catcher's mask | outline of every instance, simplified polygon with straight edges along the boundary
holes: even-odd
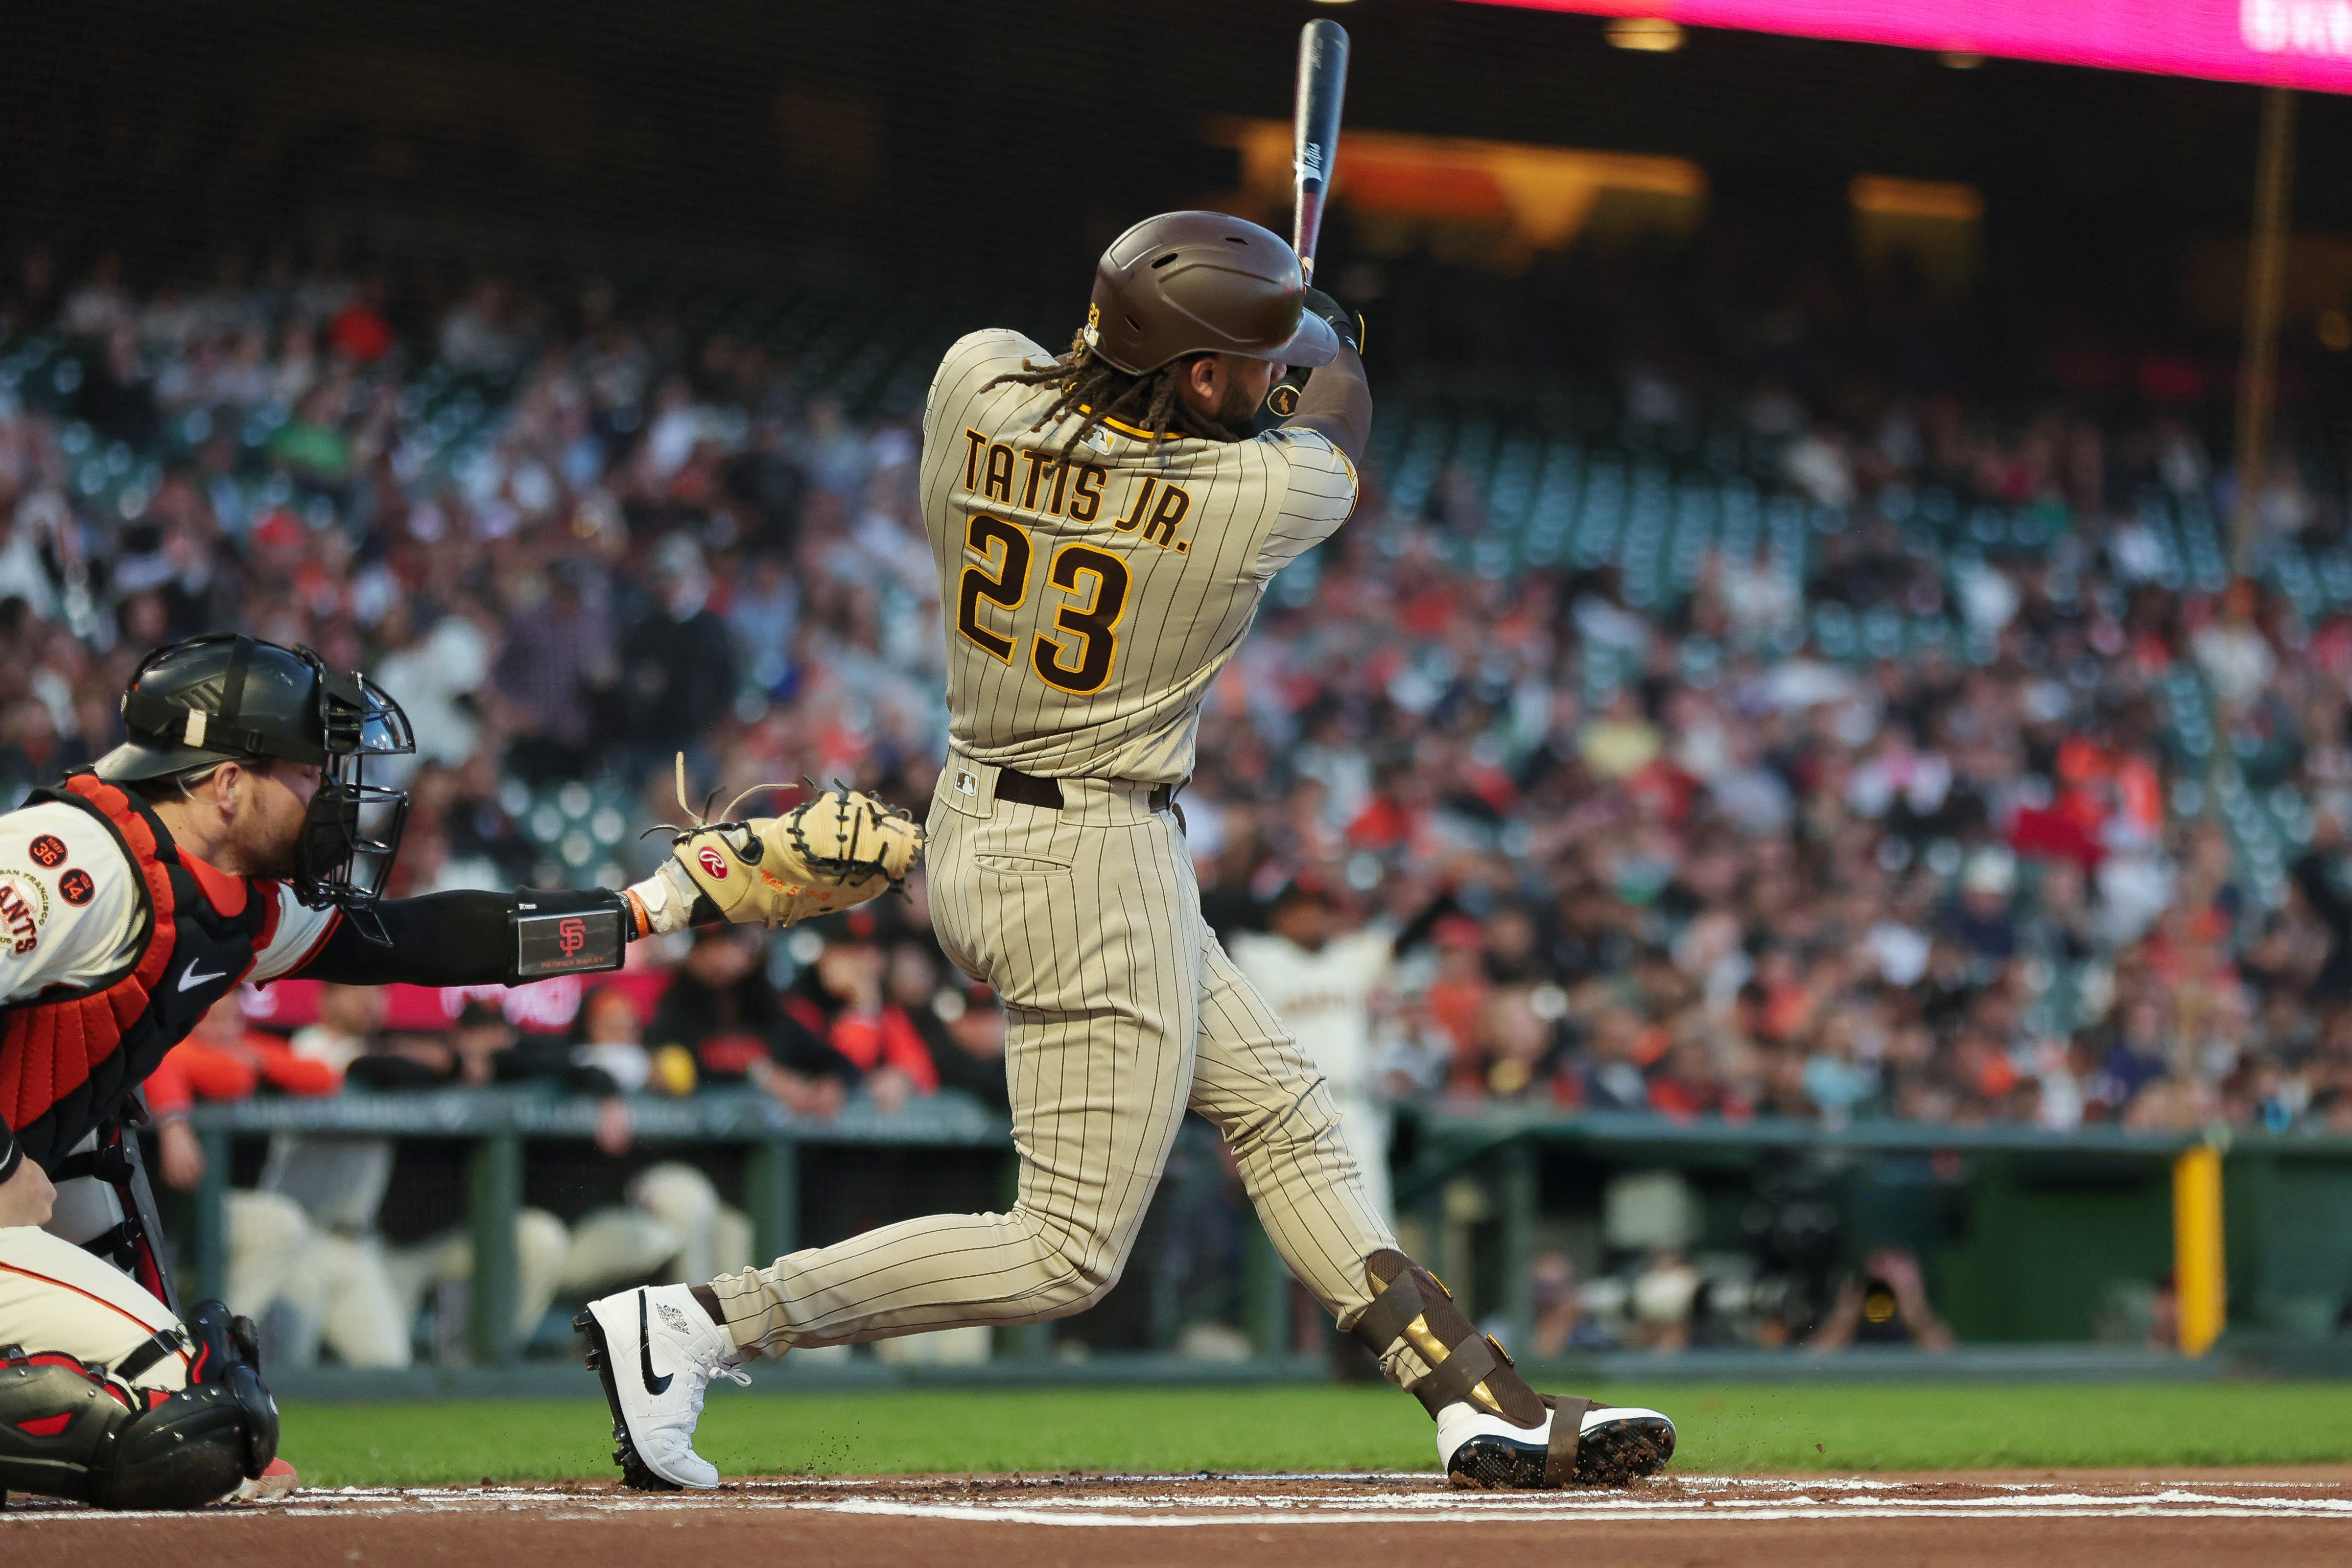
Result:
[[[210,633],[155,651],[140,664],[121,705],[130,741],[97,761],[93,771],[111,782],[134,782],[177,777],[192,783],[225,761],[271,758],[320,768],[320,784],[308,807],[294,855],[293,888],[306,906],[341,909],[364,937],[381,943],[386,939],[373,911],[396,855],[408,808],[407,791],[365,782],[366,758],[414,753],[413,735],[400,706],[364,675],[332,672],[313,649],[287,647],[233,633]]]

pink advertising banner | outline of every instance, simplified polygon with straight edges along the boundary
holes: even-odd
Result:
[[[1479,3],[1605,15],[1664,17],[1689,26],[1744,29],[2352,93],[2352,0],[1475,0]]]

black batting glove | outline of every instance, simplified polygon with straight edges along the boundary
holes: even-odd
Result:
[[[1360,317],[1348,310],[1328,294],[1308,286],[1303,292],[1303,305],[1306,311],[1326,321],[1351,351],[1360,353],[1363,334]]]

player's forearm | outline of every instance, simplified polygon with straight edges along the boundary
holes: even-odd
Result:
[[[634,905],[625,893],[604,889],[506,894],[464,890],[379,903],[371,911],[385,940],[374,941],[350,917],[342,921],[299,975],[349,985],[411,984],[433,987],[509,985],[563,973],[585,973],[619,968],[625,944],[642,930]]]
[[[1315,371],[1301,393],[1298,410],[1284,425],[1314,429],[1328,437],[1354,464],[1360,465],[1369,442],[1372,408],[1368,382],[1360,358],[1342,343],[1338,360]]]

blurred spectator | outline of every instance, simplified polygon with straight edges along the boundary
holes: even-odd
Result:
[[[320,1065],[332,1072],[339,1082],[357,1061],[373,1051],[385,1005],[379,988],[330,985],[320,988],[317,1021],[296,1031],[289,1042],[291,1055]]]
[[[699,549],[688,536],[674,533],[654,549],[650,582],[656,608],[623,634],[619,653],[625,734],[632,745],[658,757],[678,747],[692,746],[731,705],[735,687],[733,653],[725,625],[708,606],[713,585]]]
[[[173,1048],[142,1089],[157,1125],[160,1176],[168,1186],[184,1190],[194,1189],[206,1168],[201,1145],[186,1123],[186,1111],[194,1100],[230,1101],[247,1098],[264,1086],[276,1092],[298,1095],[331,1095],[341,1088],[341,1075],[326,1062],[295,1054],[284,1037],[247,1029],[241,990],[234,989],[209,1009],[187,1038]]]
[[[635,999],[618,985],[597,985],[583,997],[574,1020],[570,1060],[575,1069],[600,1073],[614,1093],[634,1093],[652,1089],[678,1093],[679,1089],[668,1083],[656,1083],[656,1062],[643,1043],[644,1022]]]
[[[1703,1285],[1702,1278],[1679,1251],[1668,1249],[1654,1255],[1636,1277],[1628,1299],[1633,1324],[1629,1343],[1639,1347],[1664,1352],[1682,1351],[1689,1346]]]
[[[241,990],[233,990],[206,1011],[188,1038],[167,1053],[163,1065],[148,1081],[150,1086],[179,1081],[193,1097],[209,1100],[240,1100],[262,1089],[292,1095],[329,1095],[338,1091],[341,1078],[330,1062],[296,1051],[285,1037],[247,1028]]]
[[[672,1045],[692,1052],[700,1082],[746,1081],[768,1092],[795,1114],[826,1119],[838,1113],[859,1077],[856,1065],[786,1009],[761,970],[761,932],[726,926],[700,927],[645,1032],[657,1055]]]
[[[1534,1316],[1533,1351],[1539,1357],[1556,1356],[1573,1349],[1610,1348],[1615,1342],[1584,1309],[1576,1266],[1565,1253],[1542,1253],[1529,1263]]]
[[[1575,1100],[1589,1109],[1625,1111],[1648,1109],[1651,1091],[1642,1071],[1644,1032],[1639,1014],[1625,1007],[1612,1006],[1602,1010],[1591,1026],[1589,1041],[1573,1081]]]
[[[1957,1343],[1954,1335],[1930,1308],[1917,1259],[1906,1249],[1884,1246],[1867,1254],[1859,1270],[1847,1275],[1839,1285],[1832,1305],[1806,1343],[1810,1350],[1826,1352],[1854,1344],[1910,1345],[1928,1353],[1948,1350]]]
[[[912,1097],[934,1092],[940,1083],[933,1058],[906,1006],[885,986],[888,959],[879,941],[878,915],[869,908],[823,918],[802,928],[803,938],[823,944],[785,999],[785,1012],[814,1036],[823,1039],[861,1075],[864,1089],[887,1113],[900,1111]]]
[[[509,706],[509,766],[518,775],[535,783],[556,782],[586,773],[595,736],[592,693],[611,685],[617,675],[610,622],[600,605],[591,602],[588,591],[589,569],[575,558],[563,558],[548,568],[544,597],[510,615],[501,632],[503,649],[496,667],[497,687]]]
[[[2338,862],[2352,793],[2352,612],[2328,572],[2347,528],[2340,463],[2285,448],[2257,503],[2256,558],[2230,576],[2220,534],[2234,486],[2189,378],[2150,413],[2039,384],[2031,403],[1920,385],[1921,345],[1965,355],[1970,332],[1853,277],[1863,316],[1827,313],[1819,292],[1760,284],[1675,354],[1591,338],[1621,403],[1545,428],[1499,424],[1477,406],[1399,408],[1349,528],[1287,572],[1201,717],[1199,769],[1186,795],[1209,912],[1223,936],[1261,926],[1291,869],[1315,865],[1395,920],[1432,885],[1454,889],[1430,946],[1394,961],[1375,1035],[1417,1071],[1433,1049],[1452,1092],[1661,1113],[2174,1122],[2199,1112],[2280,1130],[2352,1118],[2335,1040],[2352,998],[2352,882]],[[936,581],[912,512],[912,394],[892,391],[868,418],[762,343],[683,331],[675,299],[630,314],[608,284],[578,279],[563,309],[507,281],[270,261],[263,281],[130,276],[117,256],[32,247],[0,277],[0,793],[11,799],[105,749],[141,643],[230,623],[368,669],[406,704],[421,742],[404,885],[509,885],[650,855],[556,799],[586,783],[629,792],[684,748],[705,779],[904,777],[914,806],[944,739]],[[798,993],[858,1062],[787,1040],[759,1074],[814,1113],[868,1066],[876,1097],[893,1103],[964,1070],[942,1009],[847,952]],[[1684,321],[1674,268],[1562,279],[1549,262],[1486,289],[1626,320]],[[331,1001],[306,1051],[340,1072],[372,1025]],[[425,1062],[447,1042],[401,1041],[376,1054]]]
[[[1003,1006],[988,987],[966,981],[948,968],[929,944],[904,937],[889,948],[886,975],[887,998],[909,1021],[929,1056],[936,1086],[969,1093],[1003,1113],[1011,1107],[1003,1061],[1005,1031]]]
[[[1011,1109],[1004,1061],[1006,1022],[1004,1006],[989,987],[972,983],[945,988],[934,993],[929,1008],[913,1013],[929,1048],[941,1087],[971,1094],[1002,1113]]]

